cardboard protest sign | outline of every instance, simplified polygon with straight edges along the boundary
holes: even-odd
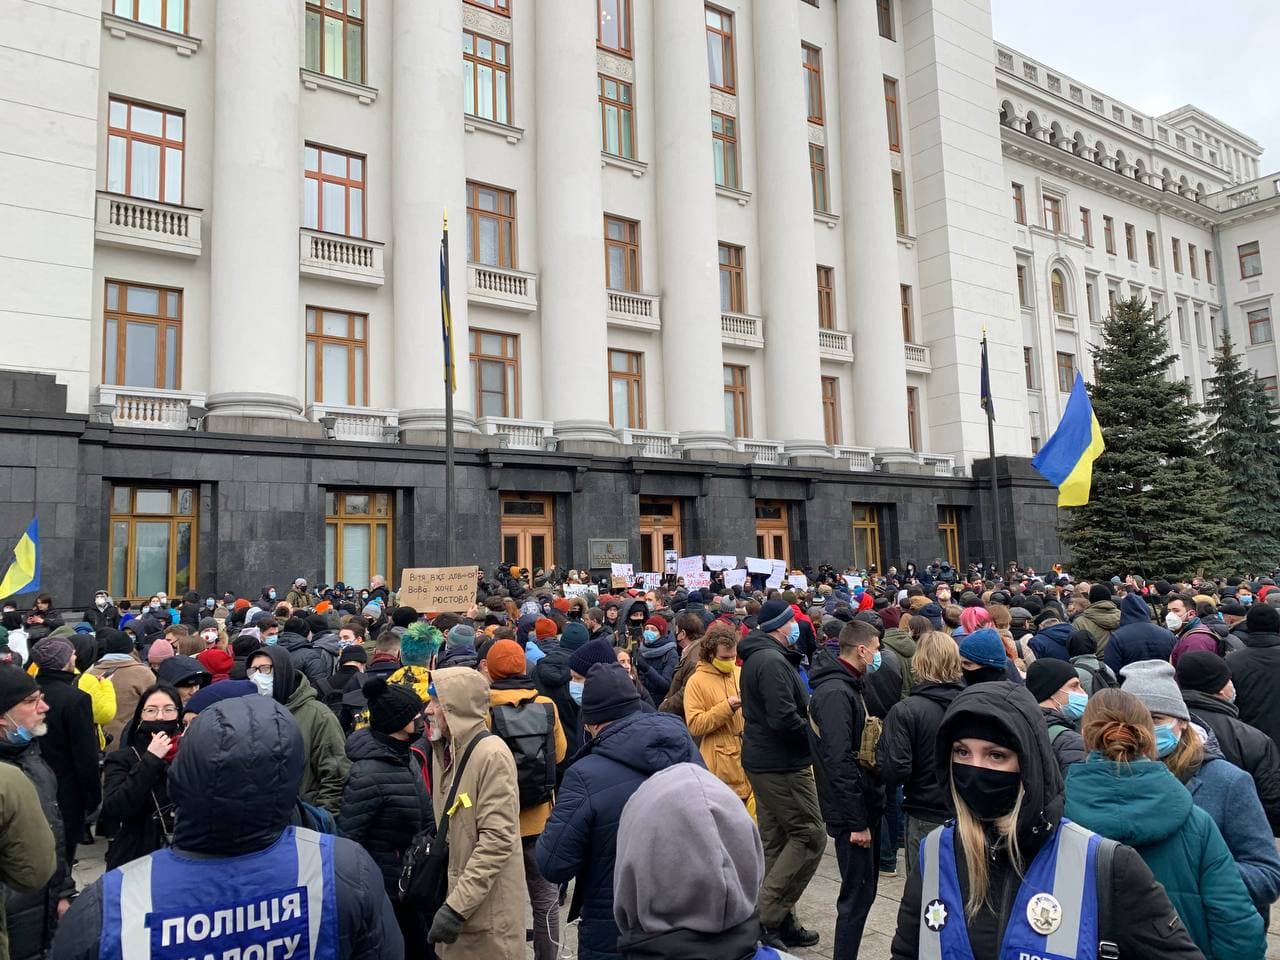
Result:
[[[473,565],[465,566],[430,568],[405,568],[402,572],[401,584],[398,593],[399,604],[422,611],[465,613],[475,604],[478,568]]]

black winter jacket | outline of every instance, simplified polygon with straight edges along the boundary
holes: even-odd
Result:
[[[116,832],[109,843],[105,858],[106,868],[110,870],[165,846],[165,826],[161,821],[161,816],[172,827],[172,805],[167,791],[168,763],[152,754],[142,746],[124,746],[108,754],[103,767],[103,795],[102,816],[118,824]]]
[[[385,888],[391,898],[397,895],[403,855],[413,838],[431,819],[430,802],[418,762],[411,755],[409,743],[364,727],[347,738],[346,751],[353,764],[344,789],[338,825],[343,835],[363,846],[381,870]]]
[[[809,704],[809,736],[820,809],[829,835],[838,840],[850,833],[878,826],[885,807],[884,792],[875,773],[862,767],[857,759],[867,715],[863,694],[865,678],[852,672],[836,656],[825,650],[816,652],[810,667],[810,681],[813,691]]]
[[[571,652],[561,647],[558,642],[547,642],[542,648],[547,654],[530,670],[530,677],[538,693],[551,699],[556,707],[567,742],[567,756],[571,757],[583,746],[583,733],[579,706],[570,696],[568,686],[570,679],[569,663]],[[561,770],[568,766],[566,761]]]
[[[1248,637],[1246,648],[1229,654],[1226,658],[1237,694],[1235,705],[1241,720],[1263,732],[1275,742],[1280,745],[1280,634],[1253,632]]]
[[[322,634],[311,641],[298,634],[281,631],[278,637],[278,645],[288,651],[291,660],[296,668],[307,677],[313,686],[318,686],[320,680],[326,679],[331,676],[336,668],[341,649],[336,635],[331,633]]]
[[[919,819],[940,822],[951,817],[950,795],[939,782],[935,750],[938,729],[945,710],[964,688],[960,683],[925,683],[913,689],[908,697],[889,711],[877,750],[877,764],[880,777],[886,786],[905,785],[903,807],[907,813]]]
[[[809,695],[799,675],[800,654],[793,650],[783,648],[772,636],[754,629],[739,645],[739,655],[743,662],[740,683],[744,728],[742,746],[742,765],[748,773],[778,773],[799,771],[811,765],[808,716]]]
[[[876,671],[864,677],[863,690],[867,709],[870,714],[883,720],[891,709],[902,699],[904,664],[903,659],[893,650],[881,643],[881,667]]]
[[[99,611],[96,604],[85,609],[82,620],[91,624],[95,632],[105,629],[118,629],[121,615],[119,609],[113,604],[109,604]]]
[[[1239,712],[1234,704],[1208,694],[1191,690],[1183,690],[1183,699],[1192,714],[1192,720],[1212,731],[1225,758],[1233,764],[1250,773],[1274,836],[1280,836],[1280,749],[1270,737],[1239,719]]]
[[[70,830],[79,831],[87,814],[96,809],[101,799],[101,786],[98,765],[99,749],[90,696],[76,686],[74,673],[40,668],[37,679],[50,709],[45,719],[49,731],[41,738],[40,753],[57,779],[57,801],[65,823]]]
[[[57,865],[49,882],[37,891],[26,893],[4,888],[6,918],[11,960],[42,960],[53,939],[58,924],[56,911],[59,899],[72,896],[76,888],[66,858],[62,820],[57,803],[57,782],[54,774],[42,757],[39,739],[18,746],[0,739],[0,761],[20,768],[34,786],[44,813],[50,824],[54,836]]]
[[[1152,622],[1150,608],[1140,594],[1130,593],[1124,597],[1120,604],[1121,616],[1120,626],[1114,630],[1103,652],[1103,660],[1118,676],[1121,668],[1130,663],[1146,659],[1168,660],[1176,642],[1172,633],[1162,626]]]
[[[1047,738],[1042,711],[1025,689],[1006,682],[988,682],[969,688],[954,700],[944,716],[936,743],[935,761],[943,769],[949,768],[952,737],[949,732],[969,725],[972,720],[1004,727],[1016,744],[1024,793],[1016,830],[1024,864],[1029,864],[1060,822],[1063,809],[1062,780]],[[1174,912],[1172,904],[1139,855],[1129,847],[1118,846],[1114,854],[1111,887],[1115,928],[1111,933],[1124,960],[1198,960],[1202,956]],[[973,958],[1000,957],[1005,927],[1023,880],[1002,843],[988,859],[988,897],[975,916],[965,919]],[[914,960],[918,957],[922,907],[920,869],[909,875],[900,904],[896,932],[890,949],[893,960]],[[956,833],[953,846],[961,896],[968,896],[968,880],[963,848]]]
[[[1087,754],[1082,737],[1071,720],[1056,709],[1042,708],[1054,757],[1057,763],[1064,782],[1070,765],[1086,761]]]

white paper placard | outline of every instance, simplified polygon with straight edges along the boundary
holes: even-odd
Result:
[[[689,577],[703,574],[703,558],[701,554],[696,556],[686,557],[679,558],[677,562],[677,574],[685,579],[687,587],[689,584]]]
[[[804,574],[792,573],[786,579],[794,589],[805,591],[809,591],[809,584],[807,578]]]
[[[629,563],[611,563],[611,576],[617,578],[623,578],[627,581],[629,586],[633,581],[634,575],[633,564]]]
[[[691,589],[710,588],[711,577],[710,573],[706,571],[685,576],[684,581],[686,588]]]
[[[664,569],[667,574],[677,574],[678,551],[672,550],[664,550]]]
[[[748,557],[745,558],[746,568],[749,573],[771,574],[773,567],[773,561],[768,559]]]
[[[656,572],[640,572],[638,577],[643,583],[645,591],[656,590],[660,585],[664,574]]]
[[[862,587],[863,583],[861,576],[851,575],[843,575],[844,580],[851,591],[858,587]]]
[[[766,588],[773,589],[780,587],[786,572],[786,566],[784,561],[780,560],[771,560],[770,574],[765,584]]]
[[[724,580],[725,586],[731,588],[734,586],[745,586],[746,580],[748,575],[748,571],[744,569],[734,569],[724,571]]]
[[[712,571],[725,570],[734,569],[737,565],[737,559],[736,555],[706,555],[706,566]]]

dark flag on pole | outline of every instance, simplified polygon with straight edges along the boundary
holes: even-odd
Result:
[[[980,401],[982,407],[986,412],[989,419],[994,420],[994,407],[991,393],[988,351],[986,332],[984,327],[981,345]]]
[[[456,392],[456,375],[454,363],[453,333],[449,286],[448,222],[446,210],[443,216],[443,231],[439,264],[440,280],[441,311],[445,381],[450,393]]]

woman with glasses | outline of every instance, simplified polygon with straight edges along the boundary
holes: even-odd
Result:
[[[108,870],[167,846],[173,832],[173,808],[166,789],[169,767],[178,749],[182,730],[180,694],[170,686],[158,684],[148,688],[140,698],[120,748],[108,754],[104,764],[102,819],[116,823],[117,829],[108,846],[105,859]]]

